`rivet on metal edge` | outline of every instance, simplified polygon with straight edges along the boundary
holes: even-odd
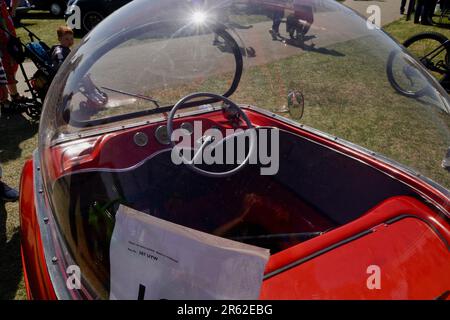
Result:
[[[57,263],[58,262],[58,258],[57,257],[53,257],[52,260],[53,263]]]

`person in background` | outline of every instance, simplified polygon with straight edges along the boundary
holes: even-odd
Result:
[[[284,11],[285,1],[280,0],[275,2],[268,5],[269,16],[272,20],[272,26],[269,32],[272,36],[272,40],[277,40],[280,35],[279,28],[284,17],[285,12]]]
[[[410,0],[408,6],[406,14],[406,21],[409,21],[413,12],[414,12],[415,8],[416,0]]]
[[[425,6],[425,18],[428,23],[433,24],[432,19],[434,15],[435,10],[437,5],[438,0],[427,0]]]
[[[414,19],[414,23],[418,24],[419,22],[423,25],[431,25],[433,24],[432,19],[437,4],[437,0],[417,0],[417,5],[415,14]]]
[[[66,26],[60,26],[57,30],[57,34],[59,42],[59,45],[53,46],[51,52],[51,56],[54,68],[57,69],[59,68],[70,53],[72,47],[74,43],[74,33],[72,29]]]
[[[0,164],[0,200],[4,201],[5,202],[14,202],[18,201],[19,197],[19,192],[5,184],[2,180],[2,168]]]
[[[417,0],[417,4],[415,10],[414,18],[414,22],[415,24],[419,24],[421,21],[422,14],[425,10],[425,0]]]
[[[311,27],[314,22],[314,18],[315,2],[317,0],[303,0],[299,2],[299,6],[301,14],[300,19],[306,22],[304,25],[302,33],[305,35],[308,33]],[[294,7],[295,9],[295,4]]]
[[[28,99],[19,94],[17,89],[17,85],[16,74],[18,69],[18,65],[16,61],[12,58],[7,49],[7,45],[9,41],[10,35],[16,36],[16,34],[13,19],[15,16],[16,9],[18,5],[18,0],[11,0],[9,9],[8,7],[9,1],[7,4],[6,0],[0,0],[0,55],[2,59],[3,65],[4,70],[5,70],[8,83],[7,85],[10,96],[13,102],[24,102]]]
[[[0,112],[2,111],[1,110],[8,101],[8,92],[7,85],[8,83],[6,73],[3,67],[1,57],[0,55]],[[0,113],[0,117],[1,117],[1,113]]]
[[[401,0],[400,14],[404,15],[403,14],[405,13],[405,9],[407,0]]]

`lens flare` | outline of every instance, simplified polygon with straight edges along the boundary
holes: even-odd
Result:
[[[205,12],[199,11],[197,11],[193,13],[192,17],[192,21],[196,24],[202,24],[206,22],[207,16]]]

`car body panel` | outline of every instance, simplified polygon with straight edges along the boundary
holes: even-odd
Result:
[[[25,164],[23,169],[21,181],[20,211],[21,227],[21,250],[25,282],[27,290],[27,295],[29,299],[48,299],[52,300],[56,298],[52,283],[48,272],[41,235],[39,224],[37,220],[34,183],[34,171],[33,160],[28,160]]]
[[[316,238],[288,249],[272,256],[269,261],[261,294],[262,299],[292,298],[307,299],[321,298],[332,299],[346,298],[355,299],[378,299],[382,298],[401,299],[433,298],[439,296],[442,286],[450,285],[450,279],[444,278],[420,293],[413,289],[399,292],[399,286],[406,284],[389,282],[389,290],[379,294],[374,291],[368,290],[358,282],[351,281],[337,289],[332,282],[321,282],[319,287],[314,281],[315,277],[309,275],[310,282],[303,281],[299,273],[315,275],[319,272],[333,272],[333,267],[337,262],[336,252],[347,256],[353,252],[361,252],[350,261],[346,259],[349,264],[364,265],[369,261],[373,264],[394,259],[397,251],[408,250],[409,239],[406,234],[415,239],[424,239],[420,245],[410,248],[415,254],[409,256],[406,262],[414,266],[410,271],[405,268],[397,270],[389,266],[382,269],[390,276],[399,272],[397,276],[409,279],[413,278],[415,272],[422,272],[424,267],[429,267],[429,260],[422,257],[426,248],[435,250],[437,256],[435,265],[436,274],[440,274],[449,259],[448,243],[450,239],[448,220],[444,215],[440,215],[416,199],[407,196],[389,199],[374,208],[357,220]],[[38,284],[37,287],[27,286],[33,298],[56,298],[48,274],[42,277],[40,270],[47,270],[47,260],[43,256],[42,250],[53,251],[42,247],[41,234],[34,210],[29,200],[34,191],[31,187],[33,170],[31,160],[25,166],[23,175],[21,208],[23,237],[30,240],[23,243],[25,269],[29,283]],[[63,165],[59,168],[54,168],[55,175],[69,173],[65,168],[81,172],[89,168],[108,169],[109,159],[117,158],[116,150],[121,153],[126,152],[130,157],[123,157],[123,168],[136,165],[128,161],[145,156],[136,153],[136,148],[125,150],[116,146],[131,146],[127,142],[138,132],[146,132],[143,127],[122,130],[95,138],[86,138],[89,143],[78,143],[80,153],[84,153],[83,147],[94,150],[89,158],[72,158],[74,162],[54,161]],[[408,176],[372,156],[370,157],[341,143],[320,136],[298,126],[290,126],[288,120],[284,121],[279,116],[271,117],[267,114],[259,113],[255,107],[247,111],[252,121],[260,125],[287,129],[314,141],[325,144],[337,151],[346,153],[394,175],[406,182]],[[436,203],[445,203],[445,198],[434,189],[425,185],[423,191],[429,201],[442,199]],[[213,125],[217,119],[217,113],[206,113],[203,119]],[[417,177],[410,176],[411,184],[418,187],[422,184]],[[151,153],[157,153],[165,148],[154,141],[150,142],[159,149],[152,149]],[[63,259],[59,259],[57,264],[60,270],[67,268]],[[54,159],[64,159],[64,151],[53,154]],[[149,136],[159,126],[157,122],[149,127]],[[390,239],[396,239],[389,250],[383,251],[382,247],[390,244]],[[362,281],[370,275],[363,273],[358,279]],[[187,121],[189,117],[178,120],[178,122]],[[62,242],[60,251],[66,251]],[[295,286],[300,286],[303,290],[297,290]],[[39,248],[38,252],[33,251],[35,247]],[[347,276],[354,274],[350,271]]]
[[[362,218],[341,228],[332,234],[313,239],[303,245],[291,248],[271,259],[269,269],[275,270],[279,268],[287,271],[277,273],[273,271],[264,283],[261,295],[261,299],[435,299],[441,296],[447,291],[450,284],[450,276],[447,271],[450,261],[448,223],[440,219],[426,206],[413,198],[405,197],[399,197],[388,200],[369,212]],[[367,283],[371,274],[369,266],[376,266],[380,273],[380,288],[371,288]],[[327,242],[330,237],[334,239]]]

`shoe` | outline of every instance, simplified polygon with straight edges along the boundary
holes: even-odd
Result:
[[[213,42],[214,47],[215,45],[219,45],[222,43],[220,41],[215,39]]]
[[[276,30],[270,29],[269,30],[270,35],[271,33],[272,39],[273,40],[278,40],[279,35],[280,36],[279,32],[274,31]]]
[[[0,197],[3,201],[8,202],[17,202],[19,198],[19,192],[16,190],[10,187],[4,183],[2,182],[0,182]]]
[[[431,19],[427,18],[423,19],[421,19],[421,23],[422,25],[426,25],[430,26],[428,25],[433,25],[433,23]]]

